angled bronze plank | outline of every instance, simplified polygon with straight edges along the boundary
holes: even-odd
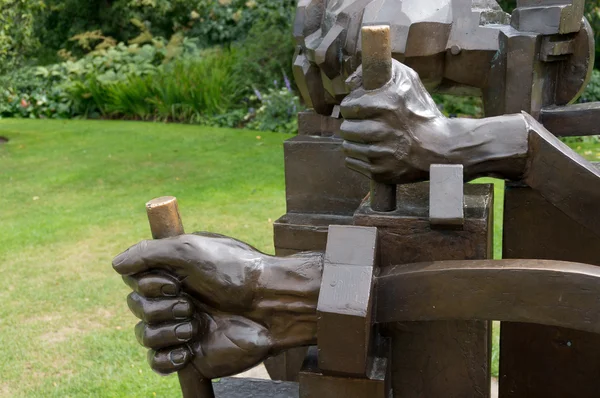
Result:
[[[396,266],[383,270],[377,281],[377,305],[376,322],[381,323],[408,321],[473,320],[493,320],[534,323],[564,327],[600,334],[600,268],[587,264],[542,260],[473,260],[469,261],[445,261]]]

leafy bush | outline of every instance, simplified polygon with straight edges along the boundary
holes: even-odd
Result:
[[[218,45],[227,45],[244,39],[252,27],[259,21],[264,21],[271,26],[289,26],[296,4],[296,0],[218,0],[116,0],[112,1],[100,0],[45,0],[47,6],[36,20],[36,36],[40,38],[44,48],[54,51],[61,49],[74,50],[73,45],[68,39],[81,32],[98,30],[118,41],[127,42],[137,36],[137,29],[129,23],[131,19],[141,20],[153,36],[170,37],[176,33],[182,33],[186,36],[199,38],[201,46],[208,48]],[[82,56],[83,52],[76,48],[75,55]]]
[[[21,65],[26,57],[31,56],[39,47],[39,42],[38,38],[34,33],[34,27],[35,15],[43,9],[44,5],[43,1],[39,0],[35,1],[27,0],[0,0],[0,73],[8,71]]]
[[[103,82],[93,76],[90,78],[89,93],[81,93],[84,97],[88,95],[99,107],[104,116],[113,117],[138,118],[136,119],[187,122],[192,122],[224,112],[229,109],[237,87],[230,78],[232,67],[235,61],[235,52],[214,51],[199,58],[184,58],[160,67],[150,75],[129,74],[127,79],[110,82]]]
[[[62,50],[63,62],[36,68],[22,69],[15,73],[0,78],[6,88],[0,94],[0,116],[69,118],[68,117],[121,118],[199,123],[231,127],[242,127],[246,125],[258,130],[295,131],[295,116],[300,105],[287,76],[292,76],[291,64],[294,48],[291,26],[296,1],[284,0],[265,2],[223,0],[218,2],[208,1],[193,2],[199,11],[192,13],[191,18],[203,20],[206,13],[211,17],[202,24],[205,33],[202,40],[191,39],[180,33],[174,34],[170,41],[154,36],[151,24],[133,18],[131,23],[137,27],[138,35],[126,44],[98,30],[85,31],[68,40],[74,44],[70,51]],[[186,2],[171,1],[168,6],[159,0],[143,1],[132,0],[129,4],[141,9],[152,2],[152,7],[180,7]],[[229,45],[222,49],[200,50],[202,43],[229,41]],[[277,81],[285,81],[286,89],[273,88]],[[247,38],[231,44],[234,33]],[[210,29],[227,33],[223,36],[211,36]],[[266,92],[264,96],[254,94],[254,90]],[[77,60],[73,54],[87,53]],[[235,23],[226,28],[228,18]],[[230,16],[225,19],[218,17],[226,14]]]
[[[64,80],[60,74],[52,73],[45,76],[41,76],[34,67],[30,67],[20,69],[0,77],[0,117],[14,117],[12,116],[38,118],[67,117],[71,117],[69,101],[65,93],[59,89],[54,85]]]
[[[295,46],[291,30],[291,26],[271,24],[266,21],[262,21],[253,26],[245,40],[235,46],[239,54],[232,76],[240,87],[238,100],[251,95],[254,87],[260,90],[267,90],[272,87],[275,80],[281,81],[283,76],[292,76],[292,62]]]
[[[455,117],[469,117],[478,118],[483,117],[483,106],[481,98],[477,97],[467,97],[446,95],[434,94],[433,98],[440,109],[446,116]]]
[[[286,77],[286,86],[282,88],[270,88],[266,94],[262,94],[256,89],[256,94],[251,100],[258,101],[259,107],[255,112],[252,108],[246,118],[247,123],[246,127],[252,129],[262,131],[272,131],[284,133],[297,133],[297,114],[301,107],[298,96],[293,92]]]
[[[155,74],[161,65],[170,63],[176,54],[180,59],[198,57],[200,53],[192,39],[174,37],[170,42],[160,38],[151,38],[150,43],[140,45],[120,43],[114,46],[98,46],[86,56],[78,60],[70,60],[57,64],[34,68],[24,68],[12,73],[0,77],[0,83],[4,89],[0,94],[0,102],[2,106],[2,116],[50,117],[71,117],[76,116],[97,117],[101,115],[108,99],[105,87],[118,82],[127,81],[135,77],[141,77]],[[90,32],[79,37],[80,41],[97,38],[96,32]],[[36,109],[38,103],[45,108],[46,100],[51,104],[47,110],[43,111]],[[28,107],[18,107],[19,103],[30,103]]]
[[[581,97],[580,96],[579,102],[591,102],[600,101],[600,71],[594,70],[592,74],[592,77],[589,83]]]

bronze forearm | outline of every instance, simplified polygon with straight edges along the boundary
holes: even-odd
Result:
[[[547,200],[579,223],[600,234],[600,214],[597,210],[597,205],[600,201],[600,172],[584,159],[553,135],[541,124],[527,113],[476,120],[466,119],[453,119],[448,121],[448,130],[450,146],[445,156],[450,163],[464,163],[466,177],[470,179],[482,176],[495,176],[512,180],[522,181],[540,193]]]
[[[528,135],[527,126],[521,114],[481,119],[447,119],[448,127],[447,131],[449,147],[446,151],[441,149],[449,163],[463,164],[465,168],[465,173],[468,180],[483,176],[495,176],[508,179],[519,180],[523,175],[528,155]]]

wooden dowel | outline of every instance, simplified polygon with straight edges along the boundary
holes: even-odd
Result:
[[[364,26],[362,29],[362,57],[363,79],[363,87],[367,90],[374,90],[382,87],[392,79],[392,57],[390,27],[387,25],[379,25],[377,26]],[[379,183],[372,180],[371,185],[371,208],[376,211],[383,212],[388,212],[396,210],[396,185]]]

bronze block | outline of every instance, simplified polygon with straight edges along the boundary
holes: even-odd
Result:
[[[491,185],[466,184],[464,189],[465,211],[464,230],[449,230],[432,228],[429,219],[429,183],[421,183],[398,186],[398,210],[384,214],[372,212],[368,205],[368,201],[363,202],[354,216],[354,225],[378,227],[379,231],[379,247],[381,267],[418,262],[491,258],[492,242],[492,219],[493,199]]]
[[[438,397],[488,397],[490,390],[490,363],[491,353],[490,344],[491,324],[484,321],[449,321],[445,322],[394,323],[386,325],[384,332],[392,340],[392,384],[395,396],[405,398]],[[478,259],[492,258],[492,225],[493,191],[490,185],[465,185],[465,221],[463,230],[432,229],[429,220],[429,183],[398,186],[398,207],[395,212],[380,214],[371,212],[366,202],[355,212],[355,225],[378,227],[380,260],[381,267],[427,261]]]
[[[504,107],[503,113],[507,114],[512,113],[517,113],[524,111],[529,113],[536,117],[542,105],[541,99],[536,91],[541,88],[533,84],[536,77],[537,58],[540,45],[540,35],[533,33],[524,33],[511,30],[501,31],[500,37],[501,43],[501,48],[506,48],[506,79]]]
[[[342,139],[331,137],[297,136],[284,143],[285,156],[287,212],[349,215],[353,213],[369,190],[369,179],[345,167],[345,156],[342,151]]]
[[[327,242],[328,229],[330,225],[352,225],[354,219],[350,216],[342,216],[326,214],[313,214],[289,213],[274,222],[274,240],[276,252],[279,256],[291,254],[303,251],[325,251]]]
[[[306,111],[298,113],[298,135],[327,136],[339,135],[339,132],[343,119],[326,116],[321,115],[313,111]]]
[[[600,363],[597,359],[600,355],[600,335],[555,327],[530,324],[503,322],[501,327],[500,384],[500,397],[507,398],[565,397],[590,398],[600,396]],[[572,261],[600,265],[600,237],[596,234],[568,217],[531,188],[509,183],[506,188],[503,254],[504,258],[533,258]]]
[[[299,377],[300,383],[300,398],[386,398],[390,397],[389,373],[390,367],[389,361],[385,358],[379,357],[373,360],[368,378],[343,377],[339,377],[323,374],[318,367],[318,356],[315,349],[310,348]]]
[[[584,0],[556,0],[543,2],[538,0],[519,0],[517,9],[515,9],[512,15],[512,25],[520,31],[538,32],[546,35],[559,34],[565,34],[577,32],[580,27],[580,23],[584,13]]]
[[[432,224],[441,227],[461,227],[464,223],[464,194],[463,189],[464,169],[463,165],[440,164],[430,165],[430,196],[429,217]]]
[[[324,373],[351,376],[364,377],[368,376],[369,358],[371,347],[373,319],[373,289],[374,275],[377,259],[377,228],[332,225],[329,229],[327,248],[325,255],[322,281],[317,309],[317,336],[319,351],[319,367]]]
[[[311,214],[289,213],[274,222],[274,235],[275,251],[277,256],[286,256],[305,251],[325,251],[327,243],[329,225],[351,225],[353,221],[352,216],[342,216],[327,214]],[[266,360],[265,365],[272,379],[277,380],[298,381],[298,374],[307,351],[306,346],[289,350],[284,353]]]

